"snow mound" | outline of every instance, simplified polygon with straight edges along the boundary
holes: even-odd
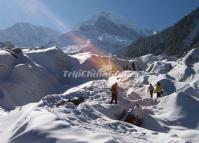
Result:
[[[192,128],[192,129],[196,128],[199,129],[198,127],[199,119],[199,115],[197,112],[199,111],[197,111],[199,107],[199,99],[197,98],[195,98],[189,94],[187,94],[183,92],[179,92],[177,93],[171,94],[171,95],[166,97],[160,102],[160,106],[159,107],[164,109],[166,111],[161,111],[163,112],[161,116],[162,116],[168,121],[170,121],[170,124],[174,124],[188,128]]]
[[[8,76],[8,75],[12,69],[16,62],[17,61],[15,57],[12,56],[9,52],[2,50],[0,50],[0,80],[1,80]]]
[[[0,80],[1,78],[0,85],[0,96],[1,100],[0,102],[0,106],[5,109],[11,109],[17,106],[26,104],[32,102],[38,102],[42,98],[48,94],[53,94],[51,93],[57,92],[62,85],[69,84],[69,79],[65,79],[63,71],[68,70],[68,69],[73,70],[77,66],[81,64],[76,59],[66,55],[64,52],[54,47],[51,48],[28,50],[24,50],[24,54],[18,55],[17,58],[12,55],[8,52],[4,50],[0,50]]]
[[[157,61],[156,62],[152,62],[154,63],[150,65],[146,70],[146,71],[150,73],[161,74],[165,74],[169,72],[171,70],[172,66],[172,65],[168,63],[165,63]]]
[[[67,54],[76,54],[81,52],[82,47],[78,45],[70,45],[72,46],[67,46],[62,48],[62,51]]]
[[[169,131],[169,127],[168,127],[159,121],[159,119],[154,116],[149,114],[145,114],[144,118],[143,127],[144,128],[154,131],[157,133],[158,132],[167,132]]]
[[[197,77],[196,79],[191,82],[190,85],[195,88],[195,89],[199,91],[199,81]]]
[[[183,64],[179,64],[175,66],[168,74],[170,76],[174,78],[178,81],[185,81],[190,79],[191,80],[192,80],[194,75],[196,74],[195,70],[191,67],[187,67],[187,66]]]
[[[154,54],[147,54],[149,55],[145,55],[141,57],[140,57],[143,62],[149,64],[155,62],[153,61],[158,61],[158,57],[153,55]]]
[[[133,88],[130,88],[127,92],[127,97],[132,100],[136,100],[141,99],[141,96],[137,93],[135,92]]]
[[[120,119],[121,121],[126,113],[126,111],[122,106],[118,105],[103,104],[101,105],[96,105],[94,106],[95,108],[96,109],[100,112],[107,116],[108,117],[112,119],[118,120]]]
[[[41,68],[33,67],[29,65],[21,64],[19,64],[15,66],[10,76],[10,80],[14,82],[13,83],[5,83],[5,85],[4,89],[7,89],[7,95],[13,96],[11,97],[14,98],[16,105],[22,105],[27,103],[27,101],[30,101],[35,102],[33,101],[38,101],[44,96],[56,90],[57,89],[55,88],[59,86],[59,82],[55,77],[50,74],[46,72],[42,69]],[[9,86],[9,84],[13,85],[11,86]]]
[[[72,55],[70,56],[73,57],[79,60],[80,64],[84,63],[85,61],[92,57],[92,54],[90,52],[86,52],[84,53],[80,53]]]
[[[190,85],[188,85],[184,87],[180,89],[178,89],[182,92],[193,96],[199,98],[199,92],[198,88],[196,88]]]
[[[140,58],[136,58],[135,61],[131,61],[134,62],[136,70],[139,71],[141,71],[146,70],[147,66],[147,64],[143,62]]]
[[[59,78],[63,78],[63,71],[69,69],[74,68],[70,65],[79,65],[79,62],[75,59],[68,56],[61,50],[57,48],[53,47],[50,48],[44,49],[42,49],[34,50],[26,53],[32,60],[46,69],[46,70],[54,75]]]

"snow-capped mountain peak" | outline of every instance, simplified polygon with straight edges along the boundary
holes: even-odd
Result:
[[[98,26],[108,26],[108,25],[120,28],[125,28],[130,30],[134,30],[134,32],[143,36],[145,35],[152,34],[152,31],[150,30],[145,30],[140,28],[131,22],[129,21],[124,17],[123,16],[114,14],[110,12],[103,11],[96,14],[90,19],[86,21],[81,23],[81,24],[77,26],[76,30],[79,30],[85,28],[83,27],[93,26],[97,28],[102,28]]]
[[[113,14],[109,12],[103,12],[96,13],[93,17],[77,26],[75,29],[70,32],[65,34],[52,44],[49,45],[52,46],[57,46],[61,48],[68,46],[75,45],[78,43],[75,43],[73,38],[74,36],[70,38],[71,33],[77,37],[84,37],[82,38],[90,41],[90,42],[102,51],[106,53],[114,53],[129,44],[133,41],[138,39],[139,38],[144,37],[149,35],[150,32],[151,36],[152,34],[153,33],[148,31],[150,30],[142,30],[141,28],[137,28],[137,26],[132,25],[126,20],[120,16],[116,16]],[[86,50],[87,50],[91,48],[86,48]]]

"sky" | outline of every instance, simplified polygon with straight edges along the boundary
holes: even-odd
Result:
[[[90,18],[97,13],[103,11],[111,12],[115,15],[118,15],[124,17],[131,23],[145,29],[151,29],[159,31],[165,28],[174,24],[178,21],[183,17],[199,6],[199,0],[0,0],[0,6],[1,4],[0,12],[0,16],[1,20],[0,25],[0,29],[6,28],[18,22],[28,22],[37,25],[47,26],[63,32],[68,31],[80,23]]]

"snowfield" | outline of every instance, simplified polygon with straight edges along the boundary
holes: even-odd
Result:
[[[116,57],[101,56],[90,53],[78,53],[69,55],[54,47],[53,48],[29,50],[31,49],[23,49],[23,53],[16,58],[8,52],[4,50],[0,50],[0,143],[197,143],[199,140],[199,116],[198,112],[199,106],[199,49],[190,50],[183,58],[177,60],[173,57],[169,57],[162,55],[157,57],[150,54],[136,59],[120,59]],[[77,70],[86,70],[99,69],[101,64],[113,64],[121,72],[107,78],[71,78],[64,77],[63,71],[68,70],[72,71]],[[129,112],[136,104],[140,104],[143,109],[143,116],[144,120],[142,128],[123,121]],[[148,87],[150,83],[154,85],[159,81],[164,89],[164,96],[157,99],[156,96],[152,99],[147,92]],[[110,104],[111,96],[110,86],[117,81],[119,86],[118,105]],[[77,106],[69,102],[60,106],[56,106],[58,102],[79,97],[84,97],[85,101]],[[122,71],[122,65],[130,65],[134,61],[137,71]]]

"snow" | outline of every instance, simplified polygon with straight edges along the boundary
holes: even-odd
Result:
[[[164,56],[156,57],[150,54],[137,59],[122,59],[112,56],[101,56],[87,52],[69,55],[57,48],[52,47],[46,49],[24,50],[24,54],[19,56],[19,59],[14,58],[11,54],[3,50],[0,50],[0,64],[8,67],[1,71],[0,90],[0,143],[23,143],[27,142],[32,143],[38,142],[45,143],[78,143],[82,142],[87,143],[132,143],[132,141],[136,143],[197,143],[199,139],[199,116],[198,112],[199,106],[199,81],[197,53],[194,49],[182,58],[177,60]],[[87,79],[89,80],[63,78],[63,70],[73,70],[98,68],[90,61],[108,61],[108,59],[118,63],[120,72],[107,78],[99,79]],[[143,126],[139,127],[124,121],[129,111],[136,107],[135,104],[140,104],[141,108],[134,109],[131,113],[143,119]],[[150,82],[154,86],[159,81],[164,90],[164,96],[160,98],[156,98],[156,93],[152,99],[147,91]],[[119,87],[118,98],[118,104],[110,104],[111,96],[110,86],[117,81]],[[70,102],[56,107],[58,102],[77,98],[84,97],[85,101],[77,106]],[[122,71],[122,66],[126,64],[130,66],[133,61],[139,69],[138,71]],[[172,65],[172,69],[166,72],[168,63]],[[153,64],[153,69],[149,69]]]
[[[139,58],[141,58],[143,62],[148,63],[153,63],[154,61],[158,61],[158,57],[156,56],[151,55],[153,54],[147,54],[149,55],[145,55],[141,57]]]
[[[92,56],[90,52],[84,52],[86,53],[81,53],[73,55],[70,56],[73,57],[79,60],[80,64],[84,63],[87,59],[91,58]]]
[[[164,63],[157,61],[159,62],[155,62],[148,67],[147,71],[151,73],[162,74],[164,74],[170,71],[169,67],[171,64]]]
[[[46,49],[38,49],[31,51],[30,50],[24,51],[24,55],[20,55],[18,59],[17,59],[7,52],[3,50],[0,51],[0,58],[2,58],[1,63],[1,74],[0,78],[2,79],[0,83],[1,98],[0,105],[6,108],[14,108],[14,106],[23,105],[32,102],[40,101],[39,100],[46,95],[57,91],[57,88],[61,86],[61,84],[65,83],[68,81],[63,79],[63,71],[67,69],[71,68],[68,63],[79,65],[79,61],[68,56],[60,50],[54,47]]]
[[[88,51],[92,52],[96,54],[100,54],[98,52],[99,50],[103,52],[104,53],[118,54],[119,55],[118,51],[122,51],[124,47],[129,45],[132,41],[136,40],[139,38],[151,35],[153,34],[152,30],[146,30],[139,28],[136,26],[131,26],[131,24],[122,18],[121,17],[117,18],[112,14],[108,12],[99,12],[87,21],[83,22],[70,32],[66,33],[52,42],[47,45],[50,46],[58,46],[59,48],[63,48],[65,52],[69,53],[84,52]],[[92,45],[87,44],[89,40]]]
[[[126,28],[134,29],[134,31],[142,35],[151,35],[152,33],[152,31],[149,32],[149,30],[146,30],[142,29],[134,24],[134,25],[130,22],[124,17],[123,16],[114,14],[109,12],[102,11],[94,15],[91,19],[87,21],[82,23],[81,25],[76,28],[78,28],[83,25],[94,25],[101,17],[105,18],[119,26],[124,25],[128,27]]]
[[[0,59],[0,79],[2,79],[6,77],[9,72],[10,72],[14,65],[16,61],[16,60],[11,54],[6,51],[0,51],[0,56],[1,54]]]
[[[30,23],[17,23],[12,26],[5,29],[0,29],[0,41],[9,41],[13,43],[18,47],[33,47],[46,45],[48,42],[54,40],[62,35],[62,33],[60,33],[54,30],[47,27],[33,25]]]

